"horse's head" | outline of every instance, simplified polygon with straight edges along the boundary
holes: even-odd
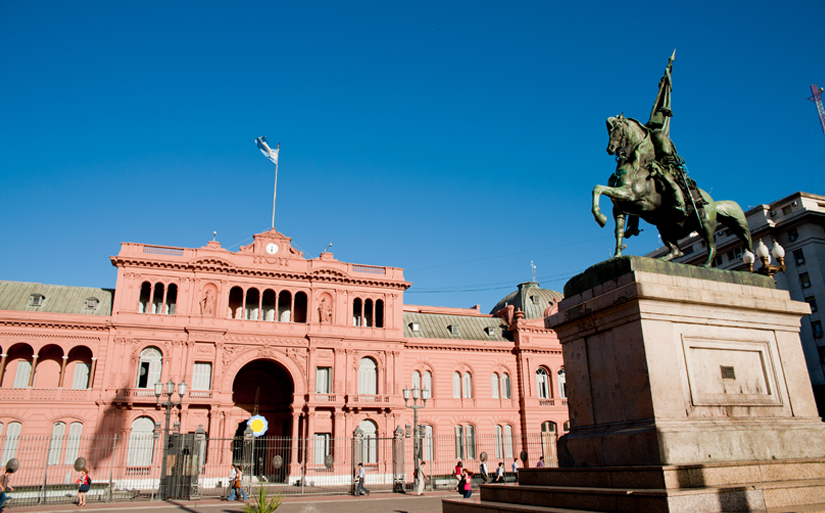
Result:
[[[623,150],[626,145],[626,117],[625,119],[622,113],[617,117],[609,117],[606,121],[607,128],[609,135],[609,141],[606,150],[609,155],[613,155]]]

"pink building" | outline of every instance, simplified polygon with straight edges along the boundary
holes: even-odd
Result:
[[[396,429],[413,423],[413,411],[405,407],[402,390],[416,386],[430,390],[430,398],[418,414],[425,438],[424,458],[454,465],[456,457],[476,465],[483,447],[492,460],[515,457],[532,436],[550,465],[555,459],[555,440],[568,426],[561,348],[554,333],[543,328],[543,320],[562,295],[525,282],[486,315],[476,307],[467,309],[405,305],[404,292],[410,285],[399,268],[343,263],[328,252],[310,260],[290,245],[291,239],[273,230],[255,235],[253,244],[231,253],[214,241],[195,249],[125,243],[111,261],[119,269],[115,290],[0,281],[0,439],[3,443],[2,463],[16,455],[18,437],[37,435],[69,440],[55,450],[60,464],[68,463],[77,452],[69,438],[115,435],[127,458],[120,472],[129,475],[148,465],[137,452],[135,440],[153,435],[164,422],[165,411],[156,405],[154,382],[183,381],[189,386],[180,406],[171,413],[181,433],[194,433],[200,425],[210,439],[240,436],[254,411],[268,419],[268,436],[313,440],[304,448],[293,445],[285,452],[284,481],[301,474],[302,460],[323,464],[323,456],[336,453],[334,440],[349,438],[359,426],[367,438],[391,438]],[[391,456],[365,448],[363,459],[379,466]],[[432,454],[439,437],[451,438],[449,454]],[[532,448],[527,462],[534,463],[540,452]]]

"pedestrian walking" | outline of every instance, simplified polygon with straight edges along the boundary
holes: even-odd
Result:
[[[468,470],[464,469],[464,474],[463,497],[466,499],[471,497],[472,491],[471,487],[472,485],[472,478],[474,474],[473,472]]]
[[[365,478],[366,472],[364,468],[362,463],[358,463],[357,472],[355,480],[357,485],[355,496],[359,496],[364,494],[368,495],[371,493],[365,487]]]
[[[415,487],[416,495],[423,495],[423,492],[425,484],[425,480],[428,478],[425,469],[426,461],[421,461],[419,465],[419,469],[415,473],[414,477],[415,481]]]
[[[88,470],[85,466],[81,471],[81,476],[77,482],[79,485],[77,496],[78,494],[78,506],[82,507],[86,505],[86,493],[90,490],[91,480],[88,473]]]
[[[490,480],[486,463],[486,461],[482,461],[480,465],[480,471],[482,479],[485,484],[489,482]]]
[[[230,480],[230,486],[231,490],[227,499],[229,501],[235,501],[236,494],[242,497],[241,501],[246,501],[248,498],[242,486],[242,480],[243,472],[240,465],[233,465],[231,469],[229,478]]]
[[[457,482],[455,490],[461,494],[462,493],[462,489],[460,484],[463,476],[462,474],[463,470],[463,466],[461,461],[458,461],[454,469],[454,476]]]
[[[8,497],[8,492],[15,490],[10,483],[10,476],[14,472],[7,467],[2,475],[0,475],[0,512],[4,511],[4,505]]]
[[[494,482],[499,483],[503,483],[504,481],[504,462],[499,462],[495,475]]]
[[[536,466],[539,468],[545,467],[544,457],[542,456],[541,456],[538,461]]]
[[[512,471],[514,475],[516,483],[517,481],[518,483],[518,469],[519,471],[518,459],[514,459],[512,466]]]

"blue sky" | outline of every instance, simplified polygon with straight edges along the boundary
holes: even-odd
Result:
[[[646,122],[664,66],[675,47],[672,136],[694,179],[717,199],[733,199],[746,209],[800,191],[825,194],[825,140],[810,95],[810,83],[825,84],[821,38],[825,2],[766,2],[578,2],[324,2],[0,2],[0,215],[0,279],[114,288],[117,273],[108,260],[124,241],[199,248],[216,232],[223,246],[234,249],[270,226],[274,167],[254,147],[260,134],[281,145],[276,224],[311,259],[332,242],[335,257],[347,262],[403,267],[412,287],[405,296],[406,303],[490,308],[520,282],[531,280],[530,260],[535,261],[537,281],[544,287],[560,291],[568,278],[612,254],[612,223],[600,229],[590,214],[590,190],[606,182],[616,163],[606,152],[605,118],[622,113]],[[629,240],[627,253],[641,255],[659,246],[654,227],[646,226],[641,238]]]

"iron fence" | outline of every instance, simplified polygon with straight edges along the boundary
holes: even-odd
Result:
[[[214,438],[195,435],[169,435],[166,478],[162,480],[163,437],[157,433],[147,435],[78,437],[0,437],[0,460],[4,466],[10,458],[17,458],[20,468],[12,475],[10,484],[16,489],[9,494],[8,507],[75,502],[80,474],[75,468],[76,458],[83,458],[93,481],[86,502],[157,499],[159,488],[165,497],[212,498],[225,497],[229,490],[231,465],[239,465],[243,470],[243,485],[249,495],[264,485],[271,493],[292,494],[344,494],[354,492],[354,472],[359,462],[366,470],[365,486],[372,491],[404,491],[412,488],[414,471],[413,442],[408,433],[399,430],[394,438],[355,437],[333,438],[328,435],[317,435],[311,438],[246,437]],[[458,460],[477,474],[482,458],[486,457],[489,473],[493,473],[499,462],[503,462],[508,473],[514,460],[525,451],[532,466],[542,454],[551,466],[555,460],[555,438],[533,435],[522,438],[442,436],[424,438],[420,447],[427,480],[426,489],[449,489],[455,487],[454,468]],[[478,474],[473,482],[481,482]]]

